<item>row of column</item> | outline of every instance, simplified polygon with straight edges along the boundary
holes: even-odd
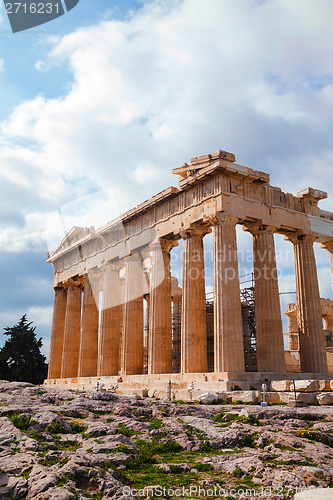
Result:
[[[119,298],[122,292],[118,268],[111,265],[104,272],[103,305],[101,315],[100,338],[98,342],[99,314],[89,280],[70,281],[66,288],[56,288],[50,356],[49,378],[81,377],[99,375],[138,374],[143,372],[143,273],[139,253],[125,258],[126,274],[123,306]],[[220,214],[211,221],[214,226],[214,372],[245,372],[240,291],[238,269],[236,233],[238,219]],[[274,238],[275,227],[253,223],[246,226],[253,236],[253,248],[255,291],[255,310],[258,372],[285,372],[284,346],[275,253]],[[203,236],[212,229],[205,226],[197,226],[183,232],[180,236],[184,239],[183,262],[181,329],[181,373],[207,372],[207,342]],[[322,325],[319,290],[313,246],[314,236],[295,235],[290,238],[294,246],[301,372],[327,373],[326,353]],[[148,359],[148,373],[172,373],[172,334],[170,250],[177,242],[162,240],[151,247],[150,298]],[[81,293],[84,287],[83,309],[81,322]]]

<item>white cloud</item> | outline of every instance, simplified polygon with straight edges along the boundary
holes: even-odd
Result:
[[[4,71],[4,60],[2,59],[0,59],[0,72]],[[1,16],[0,18],[0,24],[1,22]]]
[[[272,172],[272,181],[291,192],[310,184],[333,191],[333,183],[328,176],[328,163],[333,157],[330,139],[333,122],[332,101],[332,58],[333,34],[330,25],[333,9],[331,0],[307,1],[272,0],[264,3],[226,0],[149,1],[136,13],[124,21],[109,21],[78,30],[67,36],[49,38],[50,52],[47,61],[37,61],[34,67],[45,72],[49,66],[66,64],[72,73],[72,82],[64,96],[54,99],[37,96],[20,104],[2,125],[0,140],[0,181],[13,186],[8,195],[6,208],[9,222],[20,216],[20,224],[9,224],[0,231],[0,247],[11,250],[25,248],[44,237],[44,220],[58,207],[102,189],[111,188],[122,197],[121,208],[127,209],[177,181],[169,172],[193,156],[213,151],[220,147],[234,152],[240,161],[251,167]],[[97,226],[113,218],[113,210],[86,209],[82,203],[83,210],[68,215],[68,223],[87,225],[85,217],[95,218]],[[14,190],[20,202],[11,207]]]
[[[33,321],[36,326],[48,326],[51,328],[53,309],[52,307],[32,307],[28,309],[27,316],[29,319],[29,321]]]

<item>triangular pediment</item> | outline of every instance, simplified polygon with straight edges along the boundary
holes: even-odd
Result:
[[[52,253],[52,255],[54,255],[63,250],[76,244],[77,242],[91,233],[91,229],[90,231],[89,228],[85,228],[77,226],[74,226],[66,235],[63,239],[59,245]]]

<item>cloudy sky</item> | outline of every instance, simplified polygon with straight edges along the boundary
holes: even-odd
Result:
[[[270,173],[272,183],[291,193],[308,186],[326,190],[333,200],[333,139],[333,2],[328,0],[82,0],[75,9],[56,20],[25,32],[12,34],[3,4],[0,9],[0,278],[0,344],[3,327],[13,325],[24,312],[37,326],[37,333],[44,338],[44,351],[48,350],[53,298],[51,266],[45,263],[46,255],[73,225],[100,226],[127,209],[177,181],[170,171],[195,156],[212,152],[220,148],[235,153],[238,163]],[[291,245],[277,237],[281,291],[295,290]],[[332,297],[329,258],[323,250],[316,248],[322,297]],[[252,269],[247,251],[252,246],[249,235],[240,231],[239,240],[245,271]],[[333,211],[333,201],[321,201],[321,208]],[[282,296],[283,306],[294,298]]]

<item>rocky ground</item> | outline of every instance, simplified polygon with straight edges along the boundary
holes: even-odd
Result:
[[[333,488],[333,406],[294,408],[284,406],[270,406],[262,409],[259,405],[208,405],[124,397],[101,392],[88,392],[57,389],[20,383],[0,383],[0,499],[68,500],[92,498],[96,499],[145,497],[155,494],[155,498],[255,498],[262,497],[274,499],[293,498],[296,492],[311,485]]]

